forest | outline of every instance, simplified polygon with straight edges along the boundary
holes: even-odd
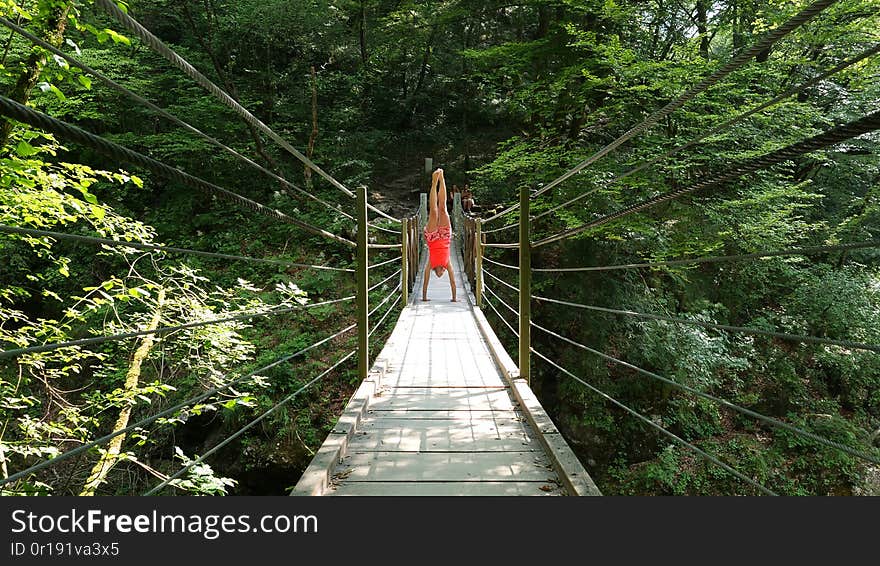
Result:
[[[0,370],[0,489],[3,495],[137,495],[160,487],[165,495],[280,495],[290,492],[358,386],[351,296],[355,293],[354,202],[344,191],[366,185],[378,245],[397,242],[397,218],[414,214],[429,184],[424,158],[443,168],[450,185],[471,185],[489,244],[509,244],[518,238],[520,191],[531,191],[533,349],[531,388],[605,495],[757,495],[760,491],[687,447],[691,445],[781,495],[880,495],[880,25],[880,0],[203,0],[0,0]],[[487,247],[487,317],[509,353],[519,346],[502,319],[517,322],[500,302],[517,305],[516,250]],[[635,127],[815,3],[823,9],[650,126],[592,160]],[[169,170],[109,157],[95,141],[69,140],[7,112],[14,104],[35,110],[165,165]],[[402,307],[382,300],[394,294],[395,250],[378,248],[371,260],[387,263],[371,273],[370,302],[389,320],[370,337],[371,352],[380,349]],[[108,6],[130,15],[249,112],[252,120],[212,94],[122,24]],[[857,134],[788,156],[783,149],[859,123]],[[781,149],[784,158],[702,189],[700,184]],[[583,384],[587,382],[644,417],[640,419]],[[755,413],[787,425],[770,426]]]

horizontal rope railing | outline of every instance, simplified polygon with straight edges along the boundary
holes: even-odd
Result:
[[[729,170],[689,186],[651,198],[554,235],[544,238],[533,243],[534,248],[565,239],[610,222],[694,192],[733,181],[747,174],[759,171],[807,153],[829,147],[846,140],[876,130],[880,127],[880,110],[867,116],[842,125],[820,134],[753,159],[735,164]]]
[[[695,445],[681,438],[655,422],[590,384],[558,364],[534,348],[530,348],[531,352],[547,363],[574,380],[583,385],[604,399],[612,403],[669,438],[710,462],[720,467],[729,473],[767,495],[778,495],[764,486],[733,468],[716,457],[706,452]]]
[[[27,354],[51,351],[63,348],[95,345],[109,341],[125,340],[147,335],[159,335],[180,330],[267,316],[273,316],[333,304],[351,301],[355,299],[354,295],[343,298],[305,305],[300,305],[252,313],[244,313],[233,316],[166,327],[160,327],[153,330],[136,331],[105,336],[86,338],[69,341],[46,344],[24,348],[0,351],[0,359],[9,358]]]
[[[209,457],[233,441],[280,409],[341,365],[356,354],[355,349],[344,356],[323,372],[245,425],[203,454],[194,459],[174,474],[168,477],[155,487],[146,492],[142,496],[150,496],[157,493],[195,466],[203,462]]]
[[[143,167],[166,178],[173,180],[206,193],[220,197],[263,215],[298,227],[310,233],[354,247],[355,243],[342,237],[287,215],[276,209],[272,209],[234,192],[187,173],[76,127],[29,108],[5,97],[0,95],[0,114],[67,139],[87,146],[109,157]]]
[[[66,240],[124,248],[131,248],[146,251],[154,251],[192,255],[214,258],[279,265],[287,267],[294,267],[352,273],[354,269],[304,264],[285,261],[201,251],[162,245],[149,244],[81,235],[70,234],[44,230],[16,227],[0,224],[0,232],[4,233],[37,237],[49,237]]]
[[[372,243],[367,245],[369,249],[385,249],[389,250],[396,249],[401,249],[402,247],[401,243],[395,244],[374,244]]]
[[[518,223],[516,224],[510,224],[499,228],[487,230],[482,230],[480,231],[484,234],[489,234],[496,233],[512,228],[516,228],[520,225]]]
[[[511,306],[506,302],[498,295],[486,284],[483,289],[488,292],[499,302],[511,312],[514,316],[519,317],[519,311]]]
[[[381,328],[383,324],[390,314],[402,300],[402,295],[398,294],[396,299],[394,303],[389,307],[377,323],[369,330],[368,334],[368,338],[372,336],[377,330]]]
[[[502,267],[513,270],[518,271],[520,267],[516,266],[507,264],[499,262],[488,257],[484,255],[482,258],[483,261]]]
[[[717,83],[729,74],[743,66],[756,56],[767,50],[778,41],[799,27],[808,22],[830,5],[834,4],[836,0],[818,0],[807,7],[778,27],[768,32],[756,42],[733,57],[730,61],[684,93],[680,95],[660,109],[654,112],[638,124],[595,153],[535,192],[532,197],[540,196],[600,159],[627,141],[651,127],[695,97]],[[518,203],[484,221],[488,223],[518,208]]]
[[[880,353],[880,345],[869,344],[847,340],[839,340],[807,335],[784,333],[756,328],[735,326],[713,323],[697,320],[625,310],[608,308],[553,299],[532,294],[533,299],[562,305],[570,307],[617,315],[669,322],[680,324],[700,326],[706,328],[736,333],[765,336],[793,342],[818,344],[839,346],[844,348],[870,351]]]
[[[392,279],[398,276],[402,273],[402,269],[398,269],[398,270],[381,281],[368,288],[368,291],[371,292],[379,288]]]
[[[401,288],[401,284],[398,284],[389,294],[368,313],[368,317],[371,317],[385,304],[394,296],[397,295]]]
[[[602,187],[598,187],[585,192],[557,206],[533,216],[531,219],[535,220],[567,207],[595,193],[603,188],[607,188],[623,179],[660,162],[680,152],[693,147],[707,138],[727,130],[754,115],[822,81],[855,64],[880,52],[880,43],[854,57],[844,61],[811,79],[778,95],[772,99],[754,107],[747,111],[708,130],[694,139],[684,144],[679,145],[616,176],[609,180],[602,183]]]
[[[753,418],[773,427],[784,430],[867,461],[880,464],[880,457],[871,455],[834,441],[822,437],[787,423],[751,410],[710,394],[644,369],[609,355],[554,332],[534,323],[530,323],[533,327],[555,338],[593,354],[605,360],[630,369],[636,372],[681,390],[714,402],[727,408]]]
[[[400,235],[400,230],[396,230],[390,229],[377,225],[373,224],[368,224],[369,229],[376,230],[392,234],[399,237]]]
[[[94,0],[97,5],[147,45],[241,117],[251,126],[260,130],[310,169],[326,180],[332,185],[350,197],[355,197],[354,193],[337,180],[328,174],[245,108],[226,92],[214,83],[176,52],[169,47],[145,27],[118,7],[113,0]]]
[[[517,293],[519,293],[519,289],[515,286],[501,279],[490,272],[484,268],[483,271],[484,275],[487,275],[493,279]]]
[[[71,65],[93,76],[110,88],[134,101],[175,124],[198,136],[213,145],[227,152],[241,162],[259,171],[298,193],[319,203],[333,211],[353,221],[354,217],[341,210],[336,206],[320,198],[290,182],[276,173],[253,161],[232,148],[137,94],[86,64],[55,47],[5,18],[0,17],[0,24],[18,33],[40,47],[67,61]]]
[[[807,247],[776,251],[769,251],[721,256],[710,256],[688,259],[683,259],[640,263],[568,268],[534,268],[531,271],[553,273],[606,271],[677,266],[725,262],[778,257],[819,254],[840,251],[846,251],[880,247],[880,240],[867,241],[845,244]]]
[[[513,333],[518,339],[520,335],[518,331],[506,320],[492,303],[488,297],[484,297],[486,302],[500,320],[505,324],[512,334]]]
[[[118,7],[113,0],[95,0],[95,3],[157,53],[163,57],[245,120],[248,124],[264,133],[306,166],[348,196],[354,198],[355,194],[336,179],[327,173],[270,128],[219,87],[141,24]],[[398,224],[399,220],[367,203],[369,209]]]
[[[515,249],[519,249],[519,243],[486,243],[484,244],[480,244],[484,247],[492,248]]]
[[[219,393],[253,378],[261,373],[271,369],[341,336],[354,329],[357,325],[351,325],[336,333],[292,354],[286,355],[259,369],[237,378],[221,386],[216,386],[197,396],[188,399],[128,426],[91,441],[44,461],[29,467],[6,478],[0,479],[0,486],[13,482],[45,468],[90,450],[107,442],[120,435],[128,433],[141,428],[159,419],[205,400]]]
[[[392,257],[391,259],[378,263],[369,265],[368,268],[370,270],[384,266],[388,264],[397,262],[398,264],[402,259],[399,257]]]

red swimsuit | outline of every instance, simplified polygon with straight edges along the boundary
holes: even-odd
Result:
[[[450,251],[451,231],[449,226],[441,226],[432,232],[428,232],[426,227],[424,234],[429,250],[429,261],[431,269],[438,267],[446,267],[450,259]]]

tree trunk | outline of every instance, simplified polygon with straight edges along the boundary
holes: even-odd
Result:
[[[94,496],[96,491],[106,480],[108,474],[117,461],[126,436],[125,434],[119,434],[111,440],[106,452],[103,453],[93,469],[80,494],[82,496]],[[141,372],[141,368],[156,340],[155,334],[148,334],[143,337],[139,346],[135,353],[128,371],[124,385],[124,391],[129,394],[138,389]],[[161,289],[158,294],[156,307],[152,318],[146,330],[151,331],[157,329],[161,319],[161,313],[165,298],[165,290]],[[126,428],[129,422],[133,405],[128,402],[121,410],[112,431],[117,432]]]
[[[318,118],[317,95],[317,89],[316,70],[314,65],[311,66],[312,92],[311,102],[312,106],[312,128],[309,139],[306,156],[311,160],[314,153],[314,149],[318,133]],[[312,169],[308,166],[304,166],[304,173],[306,188],[311,190],[312,186]]]
[[[366,39],[366,0],[361,0],[360,4],[359,27],[359,37],[361,60],[364,67],[368,66],[368,57]]]
[[[47,61],[44,51],[40,50],[32,52],[24,65],[24,69],[11,91],[7,93],[7,97],[21,104],[26,104],[34,88],[38,82],[42,71]],[[62,8],[57,8],[51,12],[45,21],[45,32],[44,39],[55,47],[62,47],[70,6],[66,5]],[[4,119],[0,125],[0,148],[5,147],[13,128],[12,122]]]
[[[695,16],[696,24],[700,39],[699,52],[700,56],[704,59],[709,59],[710,38],[708,31],[708,0],[697,0],[695,8]]]

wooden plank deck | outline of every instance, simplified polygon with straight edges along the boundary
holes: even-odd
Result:
[[[571,482],[559,476],[559,455],[547,450],[548,445],[529,424],[536,421],[524,414],[511,379],[504,374],[478,326],[458,254],[451,253],[456,269],[459,302],[453,304],[447,278],[431,277],[427,302],[421,302],[421,279],[417,280],[412,302],[404,310],[390,338],[376,360],[373,372],[353,397],[342,418],[296,486],[293,495],[568,495]],[[576,461],[564,441],[565,458]]]

